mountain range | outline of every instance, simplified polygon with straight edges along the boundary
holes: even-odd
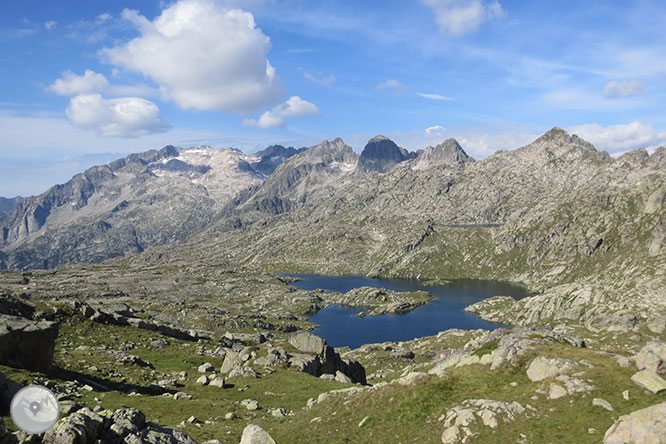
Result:
[[[555,127],[530,144],[516,150],[500,152],[475,162],[453,138],[414,154],[381,135],[371,139],[359,155],[340,138],[300,150],[274,146],[254,155],[205,147],[186,149],[170,147],[131,156],[91,169],[41,195],[24,200],[2,219],[1,267],[13,269],[50,268],[81,262],[98,262],[148,250],[141,255],[117,259],[127,266],[152,261],[224,261],[251,268],[436,279],[459,277],[502,279],[523,282],[535,290],[562,294],[561,287],[575,281],[595,288],[612,299],[619,288],[649,310],[660,308],[647,302],[661,296],[664,274],[666,150],[660,147],[651,155],[639,149],[615,159],[578,137]]]
[[[412,153],[382,135],[370,139],[359,155],[339,137],[302,150],[274,145],[252,156],[233,149],[164,147],[94,167],[41,195],[26,198],[1,219],[0,267],[19,271],[0,270],[0,311],[3,317],[2,371],[24,383],[41,383],[35,372],[5,367],[29,364],[35,370],[54,367],[45,385],[88,406],[64,417],[44,443],[61,436],[78,436],[79,425],[96,421],[114,433],[127,427],[126,415],[145,415],[133,409],[103,410],[115,406],[139,407],[171,429],[144,429],[145,442],[192,442],[184,432],[201,441],[220,436],[227,442],[246,442],[246,430],[264,427],[280,442],[330,442],[333,435],[345,442],[460,442],[470,436],[480,442],[542,442],[556,436],[562,442],[601,442],[626,442],[627,429],[652,439],[663,435],[666,346],[666,148],[636,150],[614,158],[575,135],[555,127],[526,146],[474,161],[454,139]],[[403,312],[432,299],[428,291],[398,292],[361,286],[345,293],[297,288],[290,273],[415,279],[423,289],[449,287],[462,296],[451,316],[466,319],[463,309],[497,325],[493,330],[453,328],[410,340],[334,348],[324,339],[306,331],[316,328],[312,314],[339,305],[376,308],[367,315]],[[438,329],[450,327],[450,318],[425,306],[415,310],[435,315],[425,319]],[[476,280],[489,279],[496,294],[481,300],[466,296],[487,285]],[[0,375],[0,395],[7,400],[18,385]],[[362,334],[339,319],[328,321],[334,330]],[[96,440],[119,439],[99,425]],[[523,291],[515,292],[498,280],[524,284]],[[384,330],[376,325],[362,320],[364,328]]]
[[[230,202],[242,191],[260,185],[279,164],[300,150],[275,145],[255,154],[247,155],[236,149],[219,150],[204,146],[197,148],[183,149],[170,146],[137,154],[133,154],[105,165],[92,167],[64,184],[54,186],[41,195],[20,200],[13,210],[0,219],[0,267],[21,269],[40,268],[51,268],[78,262],[97,262],[129,253],[140,252],[152,246],[177,242],[207,225],[222,208]]]

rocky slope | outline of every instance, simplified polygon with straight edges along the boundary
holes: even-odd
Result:
[[[1,221],[0,268],[51,268],[77,262],[99,262],[109,258],[142,251],[155,245],[177,242],[205,226],[213,219],[214,215],[243,190],[259,185],[282,161],[296,153],[296,149],[273,146],[248,157],[235,149],[219,150],[203,146],[198,148],[184,149],[168,146],[160,150],[131,155],[102,166],[97,166],[75,176],[67,183],[53,187],[41,195],[25,199]]]

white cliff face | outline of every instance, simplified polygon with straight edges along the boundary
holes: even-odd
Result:
[[[178,149],[178,156],[166,158],[149,165],[151,171],[163,180],[178,180],[191,181],[192,184],[202,186],[209,197],[214,200],[219,207],[226,205],[235,195],[245,188],[261,184],[264,180],[264,176],[260,173],[253,171],[252,164],[260,160],[257,156],[247,155],[236,149],[225,149],[221,150],[206,146],[196,148]]]

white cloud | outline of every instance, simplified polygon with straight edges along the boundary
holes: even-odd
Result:
[[[45,29],[49,31],[55,28],[57,24],[57,22],[52,20],[44,23],[44,25]]]
[[[136,137],[148,134],[167,130],[170,126],[161,119],[158,107],[153,103],[144,99],[133,97],[129,97],[113,99],[104,99],[99,93],[77,95],[70,100],[70,104],[66,111],[67,116],[71,123],[79,127],[96,131],[101,137]]]
[[[113,18],[111,14],[109,13],[102,13],[97,16],[94,23],[101,24],[105,23],[109,21]]]
[[[607,150],[611,153],[615,153],[640,148],[654,148],[660,145],[666,145],[666,131],[657,131],[650,125],[637,121],[626,124],[611,125],[606,127],[596,124],[587,124],[571,127],[567,129],[570,133],[575,134],[595,145],[598,149]]]
[[[404,85],[400,82],[394,79],[388,79],[382,82],[381,82],[376,86],[376,90],[384,90],[384,89],[397,91],[401,91],[406,89],[406,86]]]
[[[451,101],[454,99],[441,95],[437,94],[425,93],[415,93],[416,95],[420,97],[434,100],[447,101]]]
[[[304,72],[304,78],[314,83],[325,86],[328,86],[336,82],[337,78],[334,74],[327,76],[322,77],[318,77],[314,75],[309,72]]]
[[[290,117],[308,117],[315,116],[320,114],[319,109],[313,104],[304,100],[297,96],[292,96],[283,104],[277,106],[261,115],[258,121],[251,119],[247,119],[242,122],[246,126],[256,126],[264,129],[282,127],[286,127],[285,118]]]
[[[442,134],[445,130],[445,128],[439,125],[435,125],[435,126],[428,127],[425,131],[427,135],[437,135]]]
[[[141,35],[126,44],[100,50],[100,55],[112,64],[142,73],[155,81],[165,99],[174,101],[183,109],[191,109],[238,112],[242,113],[255,111],[260,107],[276,103],[284,93],[283,84],[266,58],[271,45],[269,38],[256,26],[253,15],[237,9],[229,10],[222,9],[210,0],[181,0],[166,9],[152,22],[135,11],[126,9],[122,13],[123,18],[134,24]]]
[[[607,99],[612,99],[628,97],[639,95],[644,93],[643,82],[636,80],[630,81],[611,81],[606,84],[603,90],[603,96]]]
[[[440,29],[441,33],[449,36],[456,37],[476,31],[482,22],[498,18],[504,18],[506,14],[499,2],[495,1],[485,4],[480,0],[422,0],[423,3],[431,8],[434,12],[436,21]]]
[[[109,83],[105,76],[90,70],[86,70],[83,75],[79,76],[70,71],[65,71],[62,77],[46,88],[49,91],[59,95],[68,96],[103,91],[109,87]]]

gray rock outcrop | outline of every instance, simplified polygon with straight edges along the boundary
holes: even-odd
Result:
[[[559,358],[551,358],[540,356],[534,359],[530,364],[527,370],[527,374],[530,380],[535,382],[572,372],[576,364],[571,360]]]
[[[197,444],[194,440],[180,430],[161,426],[147,421],[143,412],[133,408],[125,408],[114,411],[105,411],[95,412],[86,407],[81,409],[59,420],[54,427],[45,433],[41,442],[45,444],[89,444],[93,443],[128,444]]]
[[[631,377],[631,381],[640,386],[651,393],[656,394],[666,391],[666,381],[660,377],[657,373],[652,370],[646,368],[636,373]]]
[[[634,360],[639,370],[645,369],[649,369],[656,373],[666,373],[666,343],[657,341],[651,341],[646,344],[634,358]]]
[[[243,431],[241,439],[240,444],[277,444],[266,431],[259,426],[254,424],[247,425]]]
[[[303,331],[292,334],[289,340],[290,344],[303,353],[291,357],[290,364],[296,366],[303,371],[317,377],[323,374],[328,374],[335,375],[338,371],[350,378],[352,382],[356,383],[367,384],[365,369],[358,361],[350,359],[342,359],[338,353],[331,347],[327,345],[325,340],[309,332]]]
[[[666,444],[666,403],[661,403],[656,405],[635,411],[628,415],[623,416],[607,430],[604,437],[603,444]]]
[[[0,315],[0,363],[14,367],[45,372],[50,370],[52,364],[56,339],[58,335],[58,324],[48,321],[34,321],[20,317],[8,315]]]

